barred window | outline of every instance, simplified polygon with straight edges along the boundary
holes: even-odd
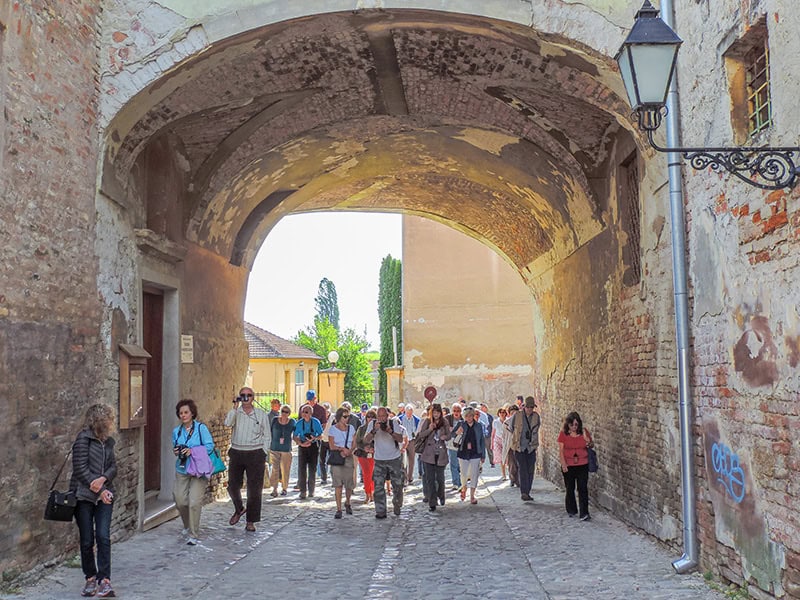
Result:
[[[749,133],[753,135],[769,127],[772,121],[770,94],[769,49],[765,35],[760,44],[752,48],[745,56],[744,62],[746,71],[746,76],[748,111]]]
[[[623,276],[623,283],[627,286],[638,285],[641,279],[640,219],[639,174],[637,159],[637,155],[635,152],[630,155],[619,165],[617,175],[617,192],[621,227],[627,238],[622,250],[622,256],[625,269]]]
[[[767,25],[765,17],[752,25],[744,35],[732,42],[723,55],[725,62],[731,99],[731,118],[734,140],[738,144],[748,144],[752,137],[771,128],[773,120],[770,85],[770,54]]]

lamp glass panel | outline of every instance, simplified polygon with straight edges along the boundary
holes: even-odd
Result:
[[[635,108],[638,104],[630,62],[628,50],[627,47],[621,50],[617,58],[618,63],[623,81],[631,107]]]
[[[665,104],[675,54],[678,46],[672,45],[651,45],[632,45],[630,49],[632,56],[633,66],[637,83],[640,102],[644,104]]]

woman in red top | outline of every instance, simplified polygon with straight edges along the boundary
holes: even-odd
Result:
[[[588,509],[588,453],[587,449],[593,446],[592,438],[588,430],[583,427],[581,418],[577,412],[572,412],[566,417],[562,432],[559,433],[558,440],[560,459],[566,490],[565,504],[567,513],[572,517],[579,514],[582,521],[587,521],[591,519]],[[575,489],[577,481],[579,513],[575,499]]]

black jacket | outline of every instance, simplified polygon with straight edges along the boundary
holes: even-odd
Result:
[[[104,443],[96,438],[92,431],[84,428],[78,435],[73,445],[72,458],[73,469],[70,484],[70,489],[75,490],[78,499],[95,503],[99,502],[100,494],[105,488],[114,493],[113,480],[117,472],[117,468],[114,453],[115,440],[109,437]],[[100,492],[95,493],[90,490],[91,481],[101,476],[105,476],[106,481]]]

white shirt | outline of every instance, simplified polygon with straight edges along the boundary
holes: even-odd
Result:
[[[383,431],[379,428],[375,433],[374,438],[374,459],[384,461],[393,460],[400,457],[401,454],[400,443],[395,441],[391,434]],[[394,433],[406,435],[405,428],[395,419],[390,419],[389,422]],[[367,427],[366,433],[372,432],[374,425],[378,421],[373,421]]]
[[[329,432],[333,425],[335,417],[335,415],[331,414],[326,422],[323,427],[323,440],[327,442]]]
[[[348,425],[347,429],[343,431],[336,426],[329,427],[329,437],[332,438],[335,444],[339,448],[353,448],[353,446],[355,435],[355,431],[354,427]],[[347,435],[349,430],[349,436]]]

